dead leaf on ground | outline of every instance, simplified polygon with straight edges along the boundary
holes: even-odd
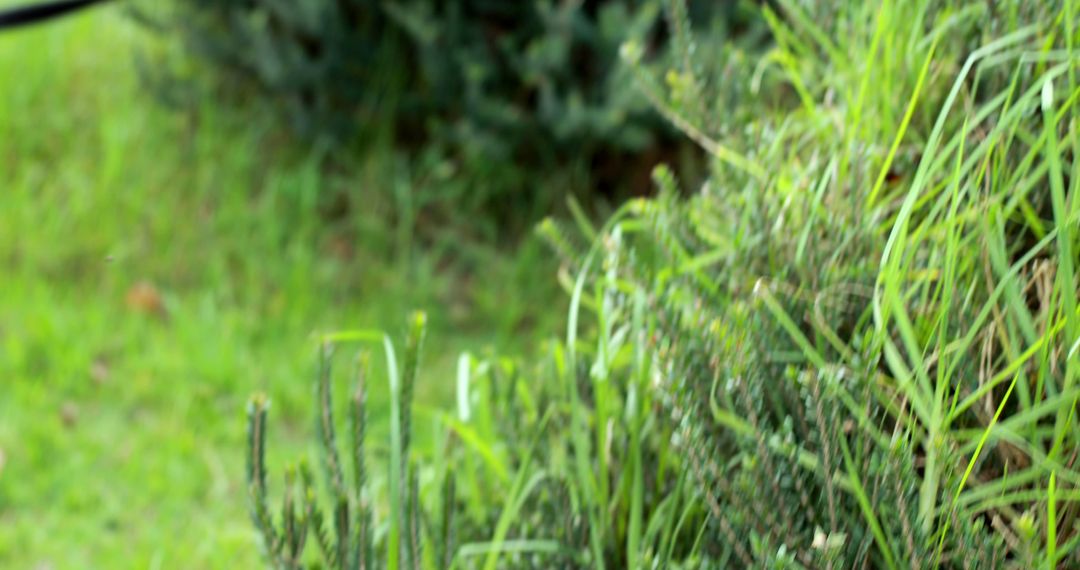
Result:
[[[348,236],[342,235],[336,235],[330,239],[326,246],[327,253],[338,261],[347,262],[353,259],[355,252],[355,247],[353,242]]]
[[[110,375],[110,371],[108,366],[104,359],[100,358],[96,358],[90,367],[90,377],[96,384],[100,385],[105,384],[108,380]]]
[[[167,316],[165,307],[163,297],[158,288],[152,283],[148,281],[140,281],[131,286],[126,293],[125,301],[128,308],[136,312],[144,314],[163,318]]]
[[[68,401],[62,404],[60,411],[60,417],[65,427],[70,428],[74,426],[78,419],[79,411],[78,406],[73,402]]]

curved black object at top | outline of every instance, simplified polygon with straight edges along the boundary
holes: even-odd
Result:
[[[50,19],[95,4],[103,2],[108,0],[59,0],[43,3],[0,10],[0,30],[34,23]]]

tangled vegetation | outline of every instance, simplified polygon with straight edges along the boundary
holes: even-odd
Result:
[[[702,73],[717,52],[695,50],[682,1],[669,2],[678,55],[659,83],[634,42],[622,47],[641,87],[658,109],[714,159],[711,177],[699,190],[684,198],[671,171],[661,166],[654,173],[658,196],[629,202],[599,230],[583,223],[576,238],[549,221],[542,228],[564,259],[562,278],[571,298],[567,337],[532,367],[465,360],[458,376],[459,411],[436,419],[455,447],[431,461],[427,504],[441,496],[441,521],[459,521],[457,528],[395,523],[412,515],[418,496],[390,503],[387,567],[473,567],[473,556],[483,553],[484,567],[1065,568],[1080,564],[1076,493],[1080,428],[1076,414],[1080,329],[1076,269],[1080,214],[1077,197],[1077,6],[1025,3],[893,2],[826,8],[786,0],[762,9],[776,46],[759,60],[732,67],[758,91],[787,93],[771,101],[739,100],[753,112],[715,106],[704,88],[725,78]],[[752,118],[731,131],[714,127],[725,113]],[[415,549],[418,536],[433,540],[438,557]],[[416,485],[400,469],[391,489]],[[397,535],[416,536],[396,554]]]

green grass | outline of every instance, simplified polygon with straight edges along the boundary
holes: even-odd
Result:
[[[244,403],[252,392],[265,391],[272,398],[276,454],[306,450],[316,331],[379,326],[396,333],[410,308],[424,308],[431,314],[430,370],[450,369],[459,350],[528,350],[514,333],[551,330],[553,288],[541,246],[530,239],[515,258],[496,259],[489,245],[463,242],[423,227],[436,241],[423,248],[411,238],[425,221],[407,207],[444,189],[417,165],[378,145],[343,161],[348,171],[324,175],[304,149],[284,144],[258,112],[230,111],[208,103],[190,113],[168,110],[143,88],[133,66],[135,53],[148,40],[114,9],[106,8],[46,26],[0,34],[0,386],[0,566],[7,568],[251,568],[259,565],[259,548],[247,514],[242,464]],[[452,400],[452,378],[422,373],[416,400],[429,406]],[[380,382],[372,392],[373,429],[386,431],[387,390]],[[324,195],[348,191],[354,201],[344,217],[327,216]],[[145,283],[160,295],[162,310],[142,310],[128,298]]]

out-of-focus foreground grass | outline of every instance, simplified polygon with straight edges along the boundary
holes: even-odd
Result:
[[[409,240],[418,218],[399,211],[415,188],[408,165],[390,150],[368,149],[347,174],[325,176],[303,149],[276,147],[256,116],[203,104],[196,113],[168,110],[143,88],[132,61],[145,37],[117,11],[106,8],[45,26],[0,34],[0,516],[0,568],[248,568],[257,566],[260,554],[247,515],[242,472],[243,404],[252,391],[266,390],[274,400],[275,416],[291,433],[279,434],[275,454],[294,456],[309,433],[310,376],[314,366],[313,331],[362,326],[396,329],[410,307],[426,308],[433,318],[428,370],[445,369],[459,347],[492,344],[513,350],[509,332],[546,326],[533,317],[562,313],[537,310],[528,303],[550,289],[537,244],[528,242],[517,256],[500,261],[453,241],[436,248],[420,248]],[[450,384],[432,374],[422,378],[419,403],[438,406]],[[347,213],[328,216],[319,197],[334,187],[355,198]],[[448,250],[473,259],[470,270],[445,270]],[[372,409],[375,427],[384,408],[385,390],[375,386]],[[493,336],[439,334],[452,324],[455,330],[501,330]],[[534,286],[534,294],[518,292],[510,303],[508,290]]]

